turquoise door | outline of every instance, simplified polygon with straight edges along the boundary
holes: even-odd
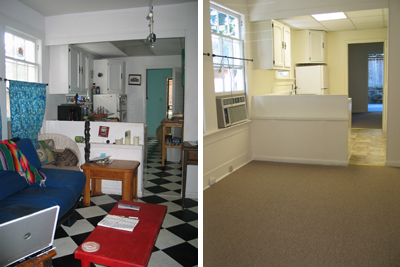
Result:
[[[148,136],[156,136],[156,132],[157,128],[161,125],[161,121],[166,117],[165,111],[166,111],[165,107],[166,83],[166,77],[172,77],[172,69],[147,69],[147,95],[148,97],[146,103],[146,123],[148,127]]]

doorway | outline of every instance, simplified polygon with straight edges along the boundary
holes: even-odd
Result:
[[[179,80],[180,69],[175,67],[171,69],[147,69],[147,89],[146,112],[146,123],[148,127],[147,152],[147,166],[144,172],[143,192],[145,196],[154,195],[174,197],[179,198],[181,194],[182,180],[182,171],[180,162],[173,161],[174,157],[167,152],[167,166],[162,167],[162,156],[161,152],[162,136],[162,120],[168,117],[172,117],[176,110],[182,106],[183,100],[183,89],[182,84]],[[167,133],[174,132],[170,129],[167,129]]]
[[[146,123],[148,127],[148,137],[156,137],[157,128],[161,125],[161,121],[166,117],[166,87],[165,83],[168,78],[172,77],[172,69],[147,69],[147,89],[146,112]]]
[[[352,98],[352,128],[351,155],[349,160],[349,164],[362,165],[384,165],[386,158],[386,133],[382,130],[383,116],[383,102],[384,60],[383,56],[384,50],[384,42],[376,43],[348,44],[348,57],[349,97]]]
[[[382,129],[382,110],[383,88],[383,74],[384,70],[383,53],[384,42],[380,42],[376,43],[348,44],[348,61],[349,93],[349,97],[352,98],[352,128]]]

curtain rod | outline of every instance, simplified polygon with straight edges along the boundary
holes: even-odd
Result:
[[[9,81],[11,80],[5,78],[4,81],[4,82]],[[2,81],[3,80],[0,76],[0,81]],[[45,85],[48,86],[48,83]]]
[[[231,59],[244,60],[253,62],[253,59],[238,58],[225,56],[218,55],[207,53],[203,53],[203,55],[215,57],[221,57]]]

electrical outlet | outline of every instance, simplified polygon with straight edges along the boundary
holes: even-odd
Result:
[[[209,179],[209,185],[211,186],[216,183],[216,179],[217,178],[213,177]]]
[[[230,166],[229,168],[229,172],[232,172],[233,170],[233,166]]]

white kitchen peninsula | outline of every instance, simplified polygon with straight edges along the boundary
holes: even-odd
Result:
[[[252,124],[251,128],[253,159],[258,160],[299,163],[348,166],[348,159],[350,155],[351,125],[351,100],[345,95],[261,95],[253,97],[251,115]]]
[[[102,153],[106,153],[106,155],[111,155],[111,159],[130,160],[140,161],[140,165],[138,169],[138,191],[137,193],[139,197],[143,197],[143,170],[145,169],[147,134],[147,127],[142,123],[103,122],[99,122],[90,122],[90,142],[91,146],[90,153],[90,158],[98,157]],[[43,130],[47,133],[55,133],[65,135],[74,140],[75,136],[84,136],[85,121],[64,121],[48,120],[46,122],[46,126]],[[103,180],[102,185],[102,190],[104,193],[115,194],[122,194],[122,183],[119,181]],[[123,138],[123,144],[125,140],[125,131],[131,130],[131,145],[118,145],[112,144],[117,139]],[[104,126],[109,127],[109,135],[107,138],[103,137],[99,137],[99,126]],[[77,143],[81,154],[82,164],[85,162],[85,143]],[[133,145],[133,136],[139,136],[139,145]],[[106,140],[110,140],[110,144],[106,144]]]

